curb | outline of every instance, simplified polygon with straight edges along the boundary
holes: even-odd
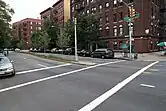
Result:
[[[77,62],[73,62],[73,64],[83,65],[90,66],[96,65],[96,63],[89,62],[83,61],[79,61]]]

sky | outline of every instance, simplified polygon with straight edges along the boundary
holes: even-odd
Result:
[[[4,0],[6,3],[10,5],[10,7],[14,9],[15,13],[12,18],[12,23],[20,20],[26,18],[37,18],[39,17],[40,19],[40,12],[41,12],[47,8],[52,6],[57,0]]]

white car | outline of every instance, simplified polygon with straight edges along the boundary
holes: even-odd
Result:
[[[16,48],[15,51],[20,51],[20,49],[18,48]]]
[[[7,57],[3,56],[0,55],[0,77],[5,76],[10,76],[8,75],[13,76],[15,75],[15,71],[14,67],[12,63],[12,61],[10,61]]]

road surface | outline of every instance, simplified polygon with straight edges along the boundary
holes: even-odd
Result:
[[[165,111],[166,109],[166,62],[150,61],[128,61],[112,59],[104,60],[99,59],[95,59],[96,65],[92,66],[86,66],[73,64],[63,63],[59,62],[40,58],[29,55],[12,52],[9,56],[10,59],[14,61],[15,68],[17,73],[15,77],[9,78],[4,78],[0,80],[0,111],[92,111],[90,110],[97,111]]]

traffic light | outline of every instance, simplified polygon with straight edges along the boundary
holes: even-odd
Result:
[[[134,18],[136,15],[136,11],[133,6],[130,6],[129,9],[130,18]]]

